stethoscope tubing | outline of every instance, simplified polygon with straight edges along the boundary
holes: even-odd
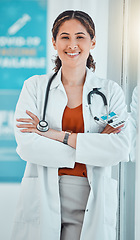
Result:
[[[47,121],[45,121],[46,109],[47,107],[49,94],[50,88],[51,85],[53,80],[56,76],[58,72],[55,72],[49,80],[47,85],[45,97],[43,113],[43,117],[42,119],[37,126],[37,129],[40,131],[45,132],[43,131],[48,131],[49,129]],[[88,101],[89,108],[91,115],[95,121],[95,116],[94,118],[91,110],[91,98],[93,94],[96,94],[101,96],[102,97],[105,108],[106,108],[107,118],[108,120],[108,116],[107,101],[106,96],[100,91],[98,90],[101,88],[94,88],[88,93],[87,97],[87,101]]]
[[[53,80],[57,74],[57,72],[55,72],[51,78],[49,80],[47,85],[45,98],[44,105],[43,116],[42,121],[45,121],[45,117],[46,111],[48,100],[49,93],[51,84]]]
[[[107,106],[107,100],[105,95],[100,91],[98,90],[102,88],[93,88],[93,90],[91,90],[88,94],[87,99],[88,101],[88,105],[91,104],[91,97],[93,94],[97,94],[101,96],[103,100],[105,106]]]

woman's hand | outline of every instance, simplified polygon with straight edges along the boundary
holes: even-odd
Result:
[[[42,136],[55,140],[62,142],[64,138],[65,133],[62,131],[58,131],[50,128],[48,131],[44,132],[42,132],[37,129],[37,125],[39,122],[39,120],[37,116],[31,112],[26,110],[26,113],[31,117],[29,118],[22,118],[16,119],[18,123],[19,121],[20,123],[16,125],[19,128],[23,128],[20,131],[23,133],[36,133]]]
[[[21,122],[15,126],[19,127],[17,128],[23,128],[20,131],[24,133],[38,133],[39,135],[39,132],[36,127],[39,122],[39,121],[38,117],[31,112],[27,110],[26,109],[26,113],[31,117],[29,118],[22,118],[16,119],[17,122]]]
[[[17,122],[21,122],[15,126],[22,129],[20,131],[23,133],[36,133],[42,136],[58,141],[63,142],[64,136],[65,136],[65,132],[63,131],[59,131],[49,128],[49,130],[45,132],[42,132],[37,129],[37,125],[39,122],[39,121],[38,117],[31,112],[26,110],[26,113],[31,117],[29,118],[21,118],[17,119],[16,118]],[[74,148],[76,148],[76,142],[77,134],[75,133],[69,137],[69,145]]]
[[[20,131],[23,133],[35,133],[48,138],[62,142],[63,142],[64,137],[65,133],[64,131],[59,131],[52,129],[50,129],[46,132],[42,132],[37,129],[37,125],[39,122],[39,121],[38,117],[31,112],[26,110],[26,113],[31,117],[29,118],[22,118],[16,119],[18,123],[19,121],[20,123],[16,125],[19,129],[20,128],[22,129]],[[114,128],[109,125],[107,125],[103,131],[102,130],[101,134],[119,133],[124,125],[124,124],[118,127],[119,128]],[[69,145],[74,148],[76,148],[76,144],[77,134],[72,134],[69,138]]]
[[[123,124],[120,126],[116,128],[114,128],[108,124],[107,124],[105,128],[101,133],[102,134],[106,134],[115,133],[113,134],[118,133],[122,130],[120,129],[125,125]]]

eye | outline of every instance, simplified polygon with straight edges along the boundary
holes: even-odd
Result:
[[[77,39],[83,39],[85,37],[81,36],[77,36]]]
[[[60,39],[69,39],[69,37],[68,36],[64,36]]]

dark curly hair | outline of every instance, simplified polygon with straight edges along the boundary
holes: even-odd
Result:
[[[52,30],[52,34],[55,41],[56,41],[57,33],[58,35],[59,28],[61,25],[63,23],[68,20],[73,19],[75,19],[79,21],[85,27],[91,38],[92,39],[94,38],[95,34],[95,26],[93,21],[91,17],[86,13],[82,11],[80,11],[68,10],[63,12],[58,16],[54,22]],[[86,64],[88,68],[92,68],[94,72],[95,70],[95,63],[93,58],[91,54],[90,53]],[[56,73],[60,68],[62,64],[60,59],[58,55],[54,61],[55,65],[54,69],[55,71]]]

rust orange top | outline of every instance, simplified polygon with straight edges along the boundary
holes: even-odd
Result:
[[[64,111],[62,122],[62,129],[63,131],[70,130],[74,133],[83,133],[84,131],[84,124],[82,110],[82,104],[76,107],[77,108],[72,108],[72,109],[66,106],[65,110]],[[77,163],[75,163],[75,167],[73,169],[69,168],[60,168],[58,172],[59,176],[62,175],[72,175],[76,176],[87,177],[87,173],[86,166],[85,164]]]

